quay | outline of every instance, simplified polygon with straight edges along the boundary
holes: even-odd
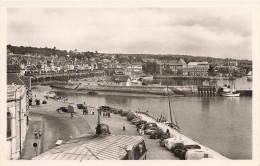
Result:
[[[184,135],[178,132],[174,129],[170,127],[165,124],[160,122],[156,122],[156,120],[148,115],[141,113],[137,113],[138,116],[142,118],[140,119],[147,121],[147,122],[151,122],[156,123],[158,127],[160,127],[164,131],[166,132],[167,128],[170,132],[171,134],[172,135],[176,137],[180,138],[185,141],[189,144],[196,144],[198,145],[203,149],[207,151],[213,155],[213,159],[225,160],[229,159],[228,158],[209,148],[199,143]]]
[[[112,92],[131,93],[144,94],[165,95],[167,94],[167,87],[165,86],[158,85],[136,86],[119,86],[113,85],[115,86],[107,85],[109,86],[103,85],[85,85],[62,83],[51,83],[51,87],[55,88],[71,90],[82,91],[91,91]],[[215,86],[169,86],[169,94],[173,96],[215,96],[219,95],[222,88],[223,87]],[[238,90],[236,91],[240,93],[240,96],[252,96],[252,89],[236,89]]]

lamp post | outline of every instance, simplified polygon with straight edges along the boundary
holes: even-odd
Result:
[[[101,130],[100,117],[100,111],[101,111],[98,107],[98,123],[96,129],[96,134],[99,135],[101,134]]]

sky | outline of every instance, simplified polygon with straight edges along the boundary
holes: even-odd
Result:
[[[7,42],[12,45],[19,46],[46,47],[68,50],[89,51],[96,51],[104,53],[122,53],[155,54],[181,54],[197,56],[206,56],[219,58],[252,59],[252,33],[251,12],[243,8],[143,8],[9,8],[7,19]]]

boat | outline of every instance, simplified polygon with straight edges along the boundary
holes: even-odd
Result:
[[[240,95],[240,93],[236,93],[231,91],[232,92],[227,93],[223,93],[222,96],[227,97],[239,97]]]
[[[89,95],[97,95],[98,93],[94,91],[90,91],[86,93]]]

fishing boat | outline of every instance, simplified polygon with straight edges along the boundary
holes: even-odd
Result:
[[[90,91],[86,93],[89,95],[97,95],[98,93],[94,91]]]
[[[228,93],[223,93],[222,96],[227,97],[239,97],[240,95],[240,93],[232,92],[232,91]]]

